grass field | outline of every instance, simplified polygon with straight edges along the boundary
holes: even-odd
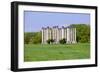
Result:
[[[67,44],[63,45],[59,44],[53,44],[51,45],[47,44],[49,45],[45,44],[46,45],[38,44],[37,45],[31,44],[25,44],[24,49],[24,61],[26,62],[30,61],[28,62],[35,61],[40,61],[55,60],[64,60],[79,59],[85,59],[90,58],[90,43],[78,43],[76,44]]]

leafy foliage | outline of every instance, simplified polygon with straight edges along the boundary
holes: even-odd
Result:
[[[69,25],[76,28],[76,36],[77,42],[85,43],[86,42],[90,42],[90,25],[86,24],[88,25],[84,24],[71,24],[73,25]]]
[[[31,32],[33,33],[28,32],[26,33],[25,33],[24,37],[25,35],[24,40],[25,44],[29,44],[29,43],[33,44],[37,44],[41,43],[41,32]]]
[[[65,39],[61,39],[59,42],[61,43],[59,44],[65,44],[66,42],[66,40]]]
[[[53,43],[55,41],[52,39],[48,39],[47,42],[49,44]]]
[[[28,33],[24,33],[24,43],[27,44],[29,43],[31,38],[32,38],[34,33],[26,32]]]

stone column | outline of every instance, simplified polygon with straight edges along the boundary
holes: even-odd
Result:
[[[51,28],[49,29],[50,39],[52,39],[51,36]]]
[[[47,43],[48,37],[48,29],[47,27],[45,31],[46,33],[45,37],[46,35],[45,39],[46,37],[45,43]]]
[[[66,27],[65,30],[65,39],[66,41],[66,36],[67,32],[66,31]]]
[[[53,27],[53,40],[55,39],[54,35],[55,37],[55,32]]]
[[[44,30],[43,33],[44,31],[43,38],[44,36],[43,43],[45,43],[45,28]]]
[[[76,28],[73,28],[73,43],[76,43]]]
[[[44,44],[44,28],[42,28],[42,44]]]
[[[55,44],[56,42],[56,27],[55,29]]]
[[[76,27],[75,29],[75,44],[76,42]]]
[[[60,27],[60,33],[59,37],[60,35],[60,41],[62,38],[62,31]]]
[[[47,34],[46,39],[47,37],[46,42],[49,38],[49,28],[47,26],[46,33],[47,33],[46,36]]]
[[[67,28],[67,43],[71,42],[70,41],[70,30],[71,29]]]
[[[59,28],[57,28],[57,43],[59,43]]]
[[[70,43],[72,40],[72,31],[70,27]]]
[[[54,44],[55,42],[55,28],[53,28],[54,33],[53,38],[54,36]]]
[[[54,41],[55,37],[55,32],[54,34],[55,30],[54,32],[55,27],[53,27],[52,30],[52,38]]]
[[[74,40],[74,32],[72,27],[72,44]]]
[[[62,27],[62,40],[64,37],[64,27]]]
[[[74,32],[72,27],[72,44],[74,40],[73,37],[74,39]]]
[[[72,44],[74,41],[74,31],[72,27]]]
[[[64,40],[65,38],[65,27],[64,29]]]
[[[75,39],[75,32],[74,28],[72,28],[73,32],[73,40],[72,40],[74,44],[75,40],[74,37]]]
[[[46,27],[44,30],[44,42],[46,45],[46,36],[47,38]]]
[[[59,28],[59,39],[60,41],[62,37],[61,32],[61,28]]]
[[[68,28],[69,29],[68,33],[69,37],[68,35],[69,41],[68,40],[69,44],[71,40],[71,30],[72,29]]]
[[[71,38],[72,38],[71,34],[72,36],[71,29],[72,28],[68,28],[70,29],[69,34],[70,34],[69,39],[70,37],[70,44],[71,42]]]
[[[66,42],[67,44],[67,28],[65,29],[66,31],[65,32],[65,36]]]

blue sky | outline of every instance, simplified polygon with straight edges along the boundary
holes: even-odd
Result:
[[[24,11],[24,31],[27,32],[35,32],[40,31],[42,27],[47,27],[47,26],[51,27],[56,26],[62,27],[63,26],[69,26],[71,24],[90,24],[90,14],[86,14],[74,13],[66,13],[52,12],[40,12],[28,11]]]

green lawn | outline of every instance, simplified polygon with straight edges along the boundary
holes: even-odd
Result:
[[[25,44],[24,49],[24,60],[25,62],[32,61],[40,61],[55,60],[64,60],[79,59],[85,59],[90,58],[90,43],[79,43],[75,44],[67,44],[63,45],[59,44],[51,44],[53,45],[45,44],[46,45],[40,44],[35,45],[37,44]]]

